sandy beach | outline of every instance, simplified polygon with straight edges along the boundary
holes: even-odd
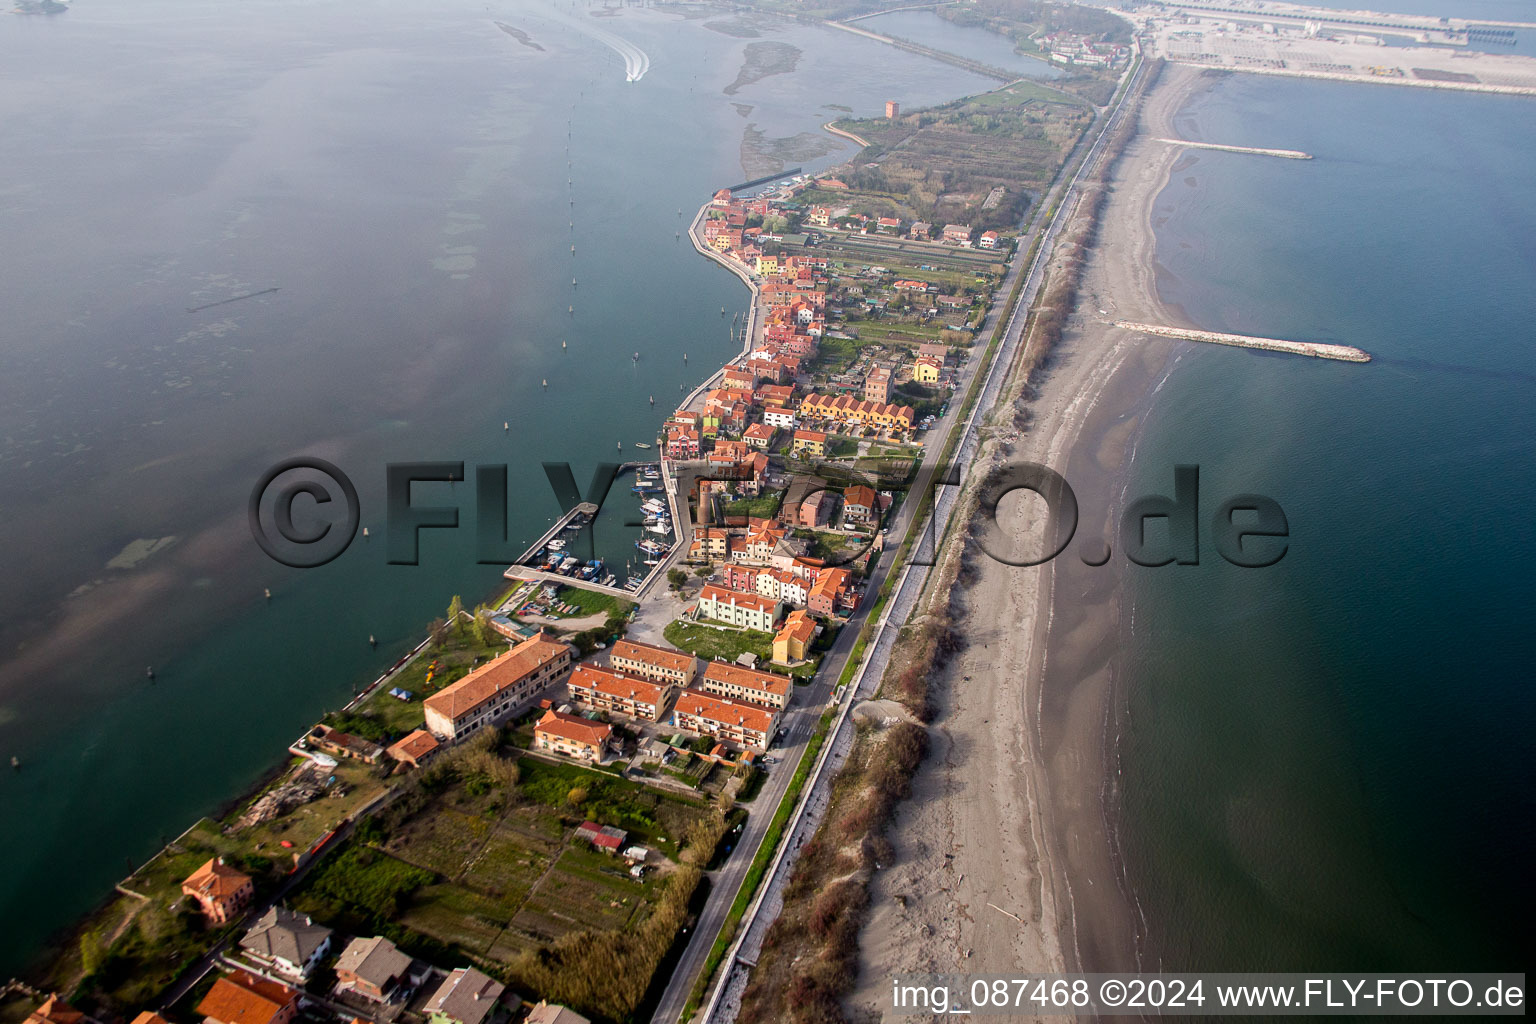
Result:
[[[958,585],[959,622],[968,644],[935,681],[940,712],[932,728],[932,748],[892,833],[898,861],[875,877],[870,918],[861,938],[861,973],[849,1010],[874,1020],[889,998],[889,976],[899,972],[1007,973],[1134,969],[1138,963],[1136,908],[1121,884],[1113,837],[1115,705],[1114,638],[1119,627],[1119,559],[1094,569],[1078,557],[1084,539],[1105,538],[1112,546],[1127,457],[1157,384],[1167,374],[1180,343],[1133,336],[1108,324],[1115,317],[1181,325],[1182,318],[1157,300],[1152,204],[1186,151],[1150,141],[1173,132],[1174,115],[1202,84],[1202,72],[1170,65],[1142,101],[1139,128],[1115,166],[1097,237],[1084,268],[1076,309],[1031,398],[1019,403],[1029,422],[1016,436],[1006,432],[994,457],[1040,462],[1064,474],[1078,496],[1081,518],[1073,545],[1048,566],[1015,569],[973,551],[969,580]],[[1026,505],[1004,503],[1007,529],[1023,537],[1029,529]]]

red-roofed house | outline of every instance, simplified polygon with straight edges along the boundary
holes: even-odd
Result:
[[[796,454],[805,454],[815,458],[824,458],[827,435],[823,432],[801,429],[797,429],[794,434],[792,444],[792,451]]]
[[[719,697],[686,688],[679,696],[672,715],[672,724],[679,728],[731,742],[744,747],[766,750],[778,715],[773,709]]]
[[[757,380],[756,375],[749,369],[734,367],[728,367],[723,371],[722,380],[725,387],[745,389],[749,391],[756,387]]]
[[[763,568],[758,570],[751,589],[762,595],[782,602],[787,605],[799,607],[804,605],[808,596],[806,582],[802,577],[787,569],[777,568]]]
[[[626,675],[643,678],[650,681],[679,686],[690,686],[699,668],[697,658],[690,653],[625,639],[616,640],[611,650],[610,663],[613,669]]]
[[[222,856],[209,860],[183,882],[182,892],[196,900],[205,918],[212,924],[221,925],[230,922],[249,906],[254,895],[254,888],[251,877],[226,865]]]
[[[245,971],[237,971],[218,979],[197,1007],[197,1012],[203,1015],[206,1024],[286,1024],[297,1015],[298,992],[288,986]]]
[[[870,521],[876,509],[877,495],[873,488],[865,485],[857,485],[844,489],[844,522],[857,522],[861,523]]]
[[[753,670],[729,662],[711,661],[706,666],[698,689],[713,695],[781,709],[790,702],[794,683],[788,676]]]
[[[783,626],[775,636],[773,643],[773,661],[783,664],[791,664],[805,659],[815,636],[817,626],[806,610],[797,609],[788,615]]]
[[[441,743],[429,732],[424,729],[416,729],[388,748],[386,752],[390,758],[413,767],[419,767],[441,748]]]
[[[586,708],[658,722],[665,712],[671,693],[671,686],[627,676],[582,663],[576,667],[568,683],[568,688],[571,698]]]
[[[811,588],[807,600],[807,609],[814,615],[830,616],[834,614],[839,606],[847,603],[847,591],[850,579],[848,569],[834,568],[820,574]]]
[[[534,731],[535,748],[550,753],[592,761],[597,763],[602,761],[612,734],[611,726],[549,709],[537,724]]]
[[[666,443],[666,457],[673,460],[698,459],[700,452],[700,431],[692,427],[677,427],[668,432]]]

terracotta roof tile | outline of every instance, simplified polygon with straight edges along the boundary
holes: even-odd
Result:
[[[509,687],[514,686],[549,660],[569,651],[568,645],[552,640],[540,633],[520,643],[509,651],[426,699],[425,706],[439,712],[452,721],[466,714]]]

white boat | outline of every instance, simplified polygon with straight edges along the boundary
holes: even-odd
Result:
[[[648,523],[645,528],[649,531],[661,535],[665,535],[670,533],[670,526],[662,522],[658,521],[656,522]]]
[[[647,499],[641,503],[641,510],[652,515],[662,515],[669,511],[667,504],[657,499]]]
[[[559,551],[563,550],[565,546],[565,541],[562,539],[557,537],[548,541],[547,548],[551,551]]]
[[[634,445],[636,448],[645,449],[649,449],[653,447],[650,443],[642,442],[635,442]]]

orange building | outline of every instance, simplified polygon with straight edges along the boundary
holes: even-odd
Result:
[[[540,691],[564,678],[571,666],[573,648],[550,637],[542,631],[424,700],[426,728],[440,740],[456,742],[487,725],[493,725],[516,713]]]
[[[197,1012],[203,1015],[207,1024],[288,1024],[297,1014],[297,991],[283,984],[243,971],[237,971],[218,979],[197,1007]]]
[[[413,767],[419,767],[441,748],[441,743],[430,733],[423,729],[417,729],[408,734],[387,749],[386,753],[390,758]]]
[[[654,721],[659,721],[669,702],[671,687],[609,671],[591,665],[581,664],[576,667],[567,685],[571,698],[586,707],[601,711]]]
[[[764,750],[768,746],[777,717],[776,710],[739,701],[721,698],[686,688],[679,696],[672,715],[672,723],[679,728],[735,743],[740,746]]]
[[[776,635],[773,642],[773,661],[784,664],[805,660],[816,633],[816,623],[804,609],[797,609],[787,616],[784,625]]]
[[[600,763],[612,734],[611,726],[549,709],[536,725],[534,735],[536,749],[543,751]]]
[[[839,606],[847,602],[847,589],[850,575],[847,569],[835,568],[819,575],[807,598],[807,608],[813,615],[832,616]]]
[[[206,919],[215,926],[228,923],[249,906],[254,895],[254,887],[251,877],[227,865],[221,856],[209,860],[183,882],[182,892],[196,900]]]
[[[753,670],[728,662],[712,661],[707,664],[698,689],[713,695],[781,709],[787,705],[791,698],[793,683],[788,676]],[[803,614],[797,611],[791,615]]]

